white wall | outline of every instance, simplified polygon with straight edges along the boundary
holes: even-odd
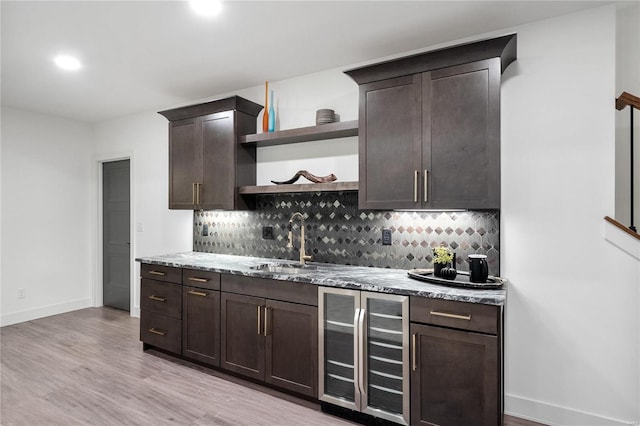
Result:
[[[92,244],[94,248],[94,283],[96,292],[100,293],[102,286],[100,219],[100,180],[101,162],[123,158],[130,158],[132,191],[131,190],[132,235],[131,254],[132,266],[131,273],[132,295],[131,311],[134,316],[139,316],[139,263],[133,261],[137,257],[192,250],[192,211],[168,210],[168,125],[166,119],[154,112],[150,112],[96,124],[92,163],[93,174],[91,184],[92,200],[91,204],[93,224]]]
[[[637,261],[605,241],[603,217],[614,211],[615,71],[616,7],[606,7],[518,27],[518,60],[505,72],[502,93],[502,271],[510,281],[506,318],[506,408],[508,412],[554,424],[582,425],[626,424],[639,421],[639,298],[640,276]]]
[[[91,126],[68,120],[2,107],[2,205],[1,312],[0,323],[5,325],[86,307],[91,305],[91,264],[90,213],[89,208],[91,143],[93,136]],[[25,297],[18,300],[18,289],[24,289]]]
[[[615,97],[617,97],[624,91],[636,96],[640,96],[640,2],[626,2],[618,5],[617,14],[616,41],[616,86]],[[616,113],[616,200],[615,219],[627,226],[631,224],[630,210],[630,108],[626,107],[625,109]],[[640,111],[635,110],[634,115],[635,160],[634,177],[635,184],[634,191],[634,225],[640,230],[640,186],[638,176],[640,176],[640,146],[638,142],[640,138]]]

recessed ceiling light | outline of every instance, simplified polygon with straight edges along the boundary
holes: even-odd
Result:
[[[197,13],[204,16],[210,17],[218,15],[222,9],[222,2],[215,0],[190,0],[190,5],[193,10]]]
[[[81,63],[75,58],[71,56],[65,55],[58,55],[54,60],[57,66],[65,70],[73,71],[77,70],[81,68]]]

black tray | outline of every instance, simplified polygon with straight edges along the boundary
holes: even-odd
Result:
[[[499,277],[489,276],[486,283],[475,283],[470,281],[469,272],[463,271],[458,271],[455,280],[450,280],[444,279],[433,275],[433,269],[413,269],[408,271],[408,276],[414,279],[431,283],[449,286],[465,288],[486,289],[498,289],[502,287],[506,280]]]

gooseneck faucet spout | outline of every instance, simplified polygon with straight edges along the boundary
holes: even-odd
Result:
[[[305,231],[304,218],[303,214],[299,212],[294,212],[289,220],[288,229],[288,241],[287,248],[293,248],[293,222],[296,218],[300,220],[300,264],[304,265],[306,261],[311,260],[312,256],[305,254]]]

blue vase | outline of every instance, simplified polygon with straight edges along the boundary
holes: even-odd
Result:
[[[270,132],[274,132],[275,130],[275,124],[276,118],[275,114],[273,98],[274,94],[273,89],[271,92],[271,99],[270,106],[268,114],[268,131]]]

